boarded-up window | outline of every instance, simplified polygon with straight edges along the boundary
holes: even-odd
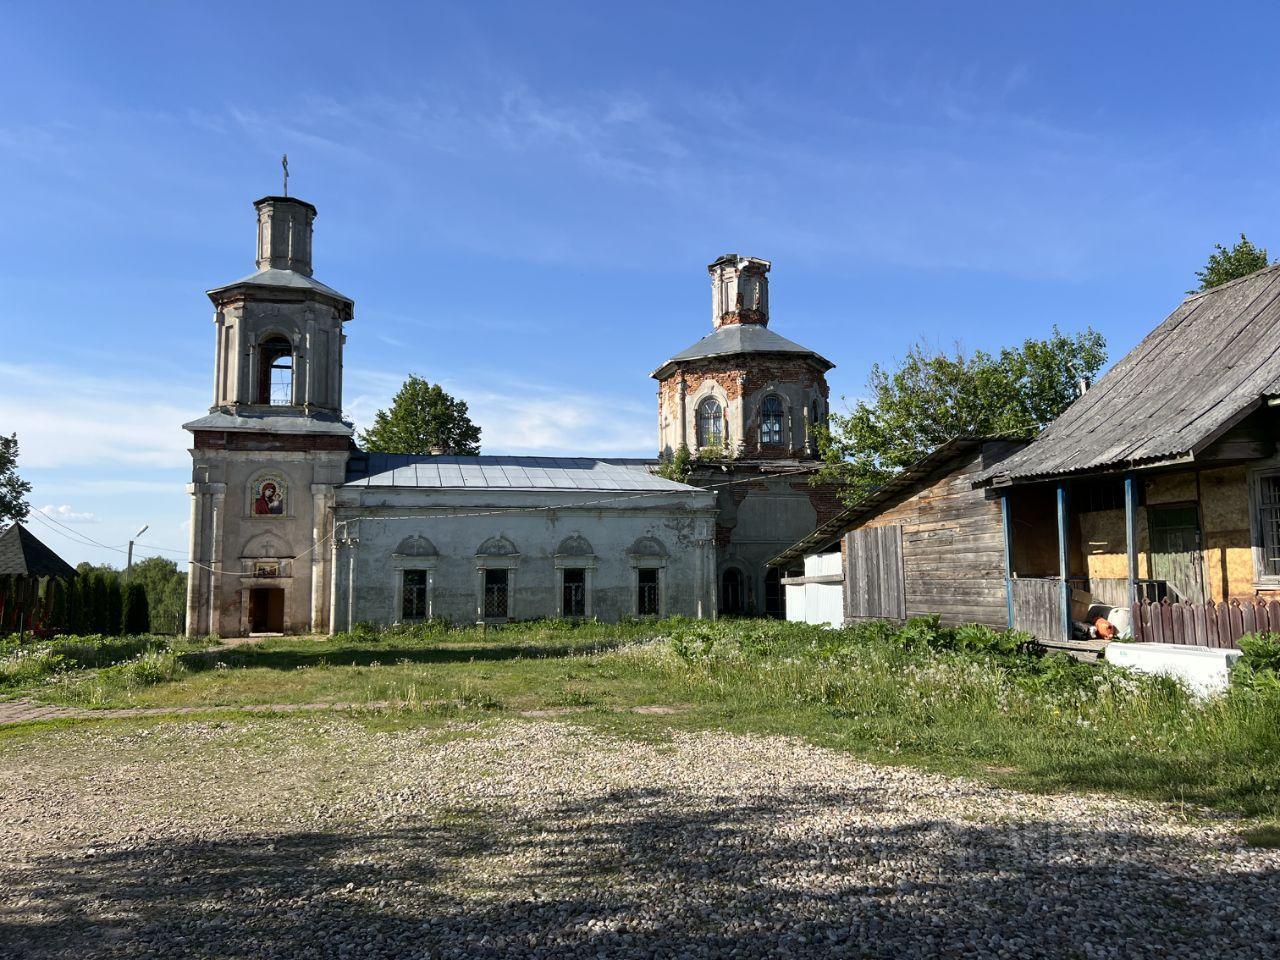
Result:
[[[906,607],[902,552],[902,528],[898,524],[852,530],[846,537],[846,616],[855,619],[906,619]]]

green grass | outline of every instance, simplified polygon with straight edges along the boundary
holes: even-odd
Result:
[[[841,632],[766,621],[672,621],[604,625],[555,622],[453,630],[435,626],[378,633],[366,629],[331,638],[283,637],[220,652],[147,651],[125,662],[97,669],[65,669],[10,689],[51,702],[108,706],[207,706],[310,702],[393,703],[392,709],[369,711],[377,724],[411,725],[450,716],[510,715],[542,710],[629,736],[661,737],[671,730],[713,729],[798,736],[869,759],[970,775],[1025,789],[1104,791],[1221,808],[1274,819],[1280,815],[1280,685],[1268,671],[1245,675],[1225,696],[1199,703],[1175,682],[1024,652],[1021,638],[978,630],[945,631],[924,620],[897,631],[879,623]],[[661,715],[634,711],[655,704],[674,708]]]

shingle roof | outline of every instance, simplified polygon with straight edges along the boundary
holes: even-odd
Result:
[[[683,361],[739,354],[764,353],[781,353],[802,354],[813,358],[826,370],[835,366],[832,362],[813,351],[783,337],[760,324],[728,324],[720,327],[692,346],[676,354],[650,375],[660,379],[666,376],[672,366]]]
[[[217,294],[241,286],[250,286],[274,288],[285,288],[294,290],[314,292],[352,304],[351,299],[311,277],[296,271],[268,268],[206,292],[212,298]]]
[[[75,574],[75,569],[44,544],[38,538],[19,523],[13,523],[0,534],[0,575],[69,577]]]
[[[1273,266],[1188,298],[1090,389],[1079,398],[1030,445],[978,479],[982,482],[1042,478],[1092,470],[1146,466],[1189,460],[1280,390],[1280,265]]]
[[[456,488],[530,490],[587,490],[699,492],[698,488],[656,476],[650,470],[657,460],[503,456],[421,456],[370,452],[354,455],[349,459],[345,486],[413,488]]]

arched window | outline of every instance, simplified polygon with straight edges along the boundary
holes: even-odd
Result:
[[[719,446],[723,444],[723,418],[721,404],[713,397],[707,397],[699,403],[697,410],[697,442],[700,447],[713,446]]]
[[[293,385],[293,355],[291,343],[284,336],[274,336],[262,342],[259,346],[259,379],[258,402],[262,404],[279,405],[291,405],[293,401],[292,391]]]
[[[761,406],[761,445],[780,445],[783,441],[783,406],[777,395],[769,395],[764,400]]]

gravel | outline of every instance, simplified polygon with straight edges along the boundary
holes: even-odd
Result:
[[[1272,957],[1280,955],[1280,851],[1245,847],[1231,818],[1106,797],[1029,795],[902,768],[873,766],[787,738],[677,733],[657,742],[628,741],[554,720],[490,721],[394,732],[372,731],[356,717],[295,717],[55,729],[0,741],[0,955],[17,957],[492,958],[894,957]]]

